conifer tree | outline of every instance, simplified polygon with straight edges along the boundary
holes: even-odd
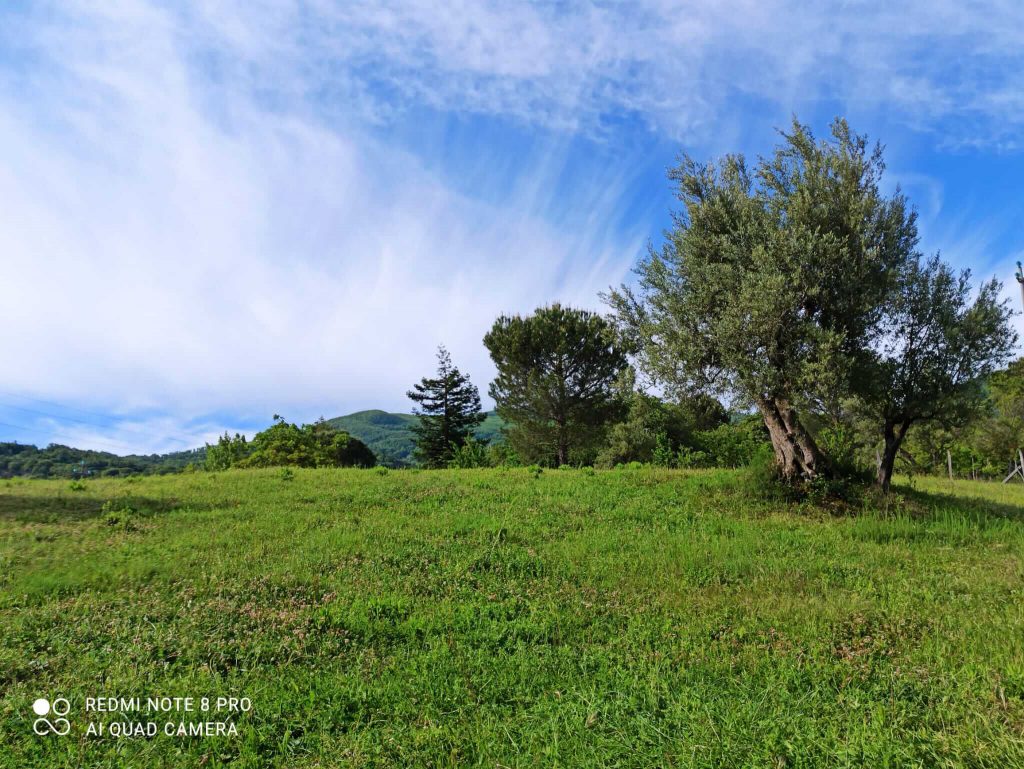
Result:
[[[415,457],[424,466],[432,468],[445,468],[458,450],[472,435],[474,430],[484,419],[478,389],[452,363],[450,355],[443,345],[438,348],[438,368],[436,378],[424,378],[406,395],[419,406],[413,410],[419,418],[419,424],[412,427],[416,442]]]

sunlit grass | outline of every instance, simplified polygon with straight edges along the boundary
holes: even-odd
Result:
[[[92,481],[80,492],[61,481],[0,481],[0,766],[758,766],[1015,766],[1024,762],[1024,486],[915,478],[895,499],[839,513],[770,501],[748,488],[744,473],[637,470],[604,472],[499,470],[425,472],[297,471],[290,481],[272,470]],[[255,709],[237,719],[238,738],[84,738],[84,696],[250,696]],[[74,705],[72,737],[36,737],[32,732],[32,700],[62,694]]]

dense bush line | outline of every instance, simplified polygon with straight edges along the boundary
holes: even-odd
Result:
[[[207,445],[205,468],[209,470],[220,470],[232,467],[373,467],[376,463],[376,457],[366,445],[346,432],[337,430],[322,419],[300,426],[287,422],[276,414],[272,426],[258,433],[251,442],[239,433],[232,437],[225,433],[215,445]]]

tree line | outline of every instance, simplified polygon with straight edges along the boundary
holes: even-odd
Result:
[[[916,211],[902,192],[882,193],[883,151],[837,118],[825,140],[795,120],[772,153],[753,162],[735,154],[708,164],[684,155],[669,173],[679,204],[661,248],[650,247],[636,267],[636,280],[602,294],[606,314],[553,304],[526,315],[501,315],[482,339],[498,372],[488,390],[505,425],[503,440],[488,446],[473,435],[484,417],[477,388],[440,347],[436,375],[422,378],[408,393],[419,421],[414,430],[417,462],[427,468],[517,464],[614,466],[638,461],[673,467],[740,466],[763,452],[771,456],[779,478],[795,485],[871,474],[887,490],[898,460],[905,471],[933,472],[955,460],[961,474],[991,478],[1010,468],[1024,441],[1024,361],[1005,367],[1018,340],[997,280],[974,284],[970,271],[956,271],[938,255],[920,251]],[[225,435],[204,450],[206,469],[294,465],[303,467],[374,466],[378,460],[363,442],[323,421],[296,426],[275,415],[273,425],[252,438]],[[73,473],[64,446],[44,450],[5,443],[0,472],[29,465]],[[168,460],[177,467],[202,456],[198,453]]]
[[[902,192],[882,194],[883,151],[837,118],[827,140],[816,139],[808,127],[795,121],[771,155],[750,163],[740,154],[705,164],[685,155],[669,175],[680,203],[662,248],[651,248],[638,265],[635,285],[623,285],[602,296],[609,309],[607,316],[554,304],[526,316],[500,316],[483,339],[498,372],[488,390],[507,426],[507,452],[520,461],[557,465],[642,457],[665,464],[685,464],[724,454],[714,435],[736,442],[746,429],[748,457],[764,437],[780,478],[791,483],[826,481],[871,472],[880,488],[888,489],[898,457],[914,465],[922,445],[944,433],[985,466],[1012,456],[1021,442],[1021,363],[1000,372],[1016,345],[1010,310],[995,279],[974,286],[969,270],[957,272],[938,256],[920,252],[916,212]],[[418,406],[417,457],[428,467],[459,465],[484,455],[471,433],[482,418],[478,391],[441,349],[437,377],[424,379],[409,394]],[[657,399],[635,385],[638,377],[664,395]],[[982,452],[981,424],[1000,427],[983,433],[989,444]]]
[[[728,410],[714,397],[698,394],[671,402],[644,392],[611,323],[595,313],[553,304],[526,316],[501,316],[484,339],[499,372],[488,390],[505,425],[502,441],[487,445],[473,434],[484,417],[477,387],[453,363],[445,347],[439,347],[437,375],[424,378],[408,392],[418,419],[415,456],[420,465],[431,469],[533,464],[552,467],[565,465],[610,467],[637,462],[672,467],[738,467],[746,464],[767,445],[767,434],[758,420]]]
[[[173,473],[203,469],[215,471],[231,468],[295,466],[302,467],[374,467],[378,459],[369,447],[349,433],[334,428],[322,418],[311,424],[295,425],[275,414],[273,424],[249,440],[238,432],[233,436],[226,433],[214,444],[206,444],[204,448],[165,454],[117,456],[111,453],[77,449],[54,443],[41,450],[32,444],[0,443],[0,477],[77,478],[104,477]]]
[[[183,471],[187,468],[200,466],[204,461],[206,451],[202,448],[163,454],[121,456],[108,452],[79,449],[56,443],[40,448],[34,445],[14,442],[0,442],[0,478],[25,477],[49,478],[114,477],[148,474],[169,474]]]

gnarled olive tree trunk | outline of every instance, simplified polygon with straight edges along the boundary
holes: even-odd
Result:
[[[759,399],[757,404],[769,433],[780,474],[785,481],[805,481],[829,475],[828,461],[800,420],[796,411],[786,398],[771,398]]]

